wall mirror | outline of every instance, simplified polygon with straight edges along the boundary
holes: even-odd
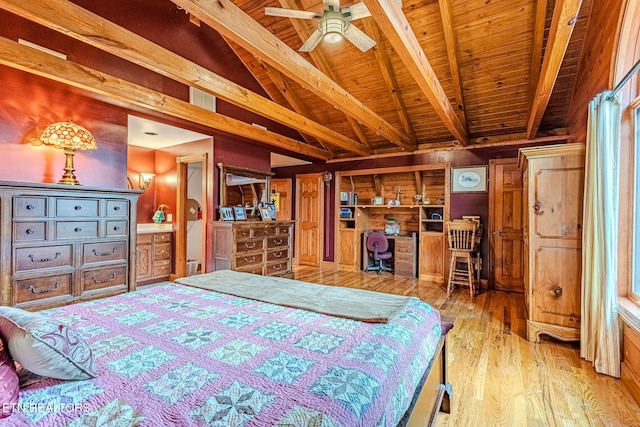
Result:
[[[269,203],[268,196],[270,192],[270,179],[273,174],[269,172],[260,171],[228,165],[220,163],[218,166],[220,170],[220,206],[243,206],[254,207],[261,203]]]

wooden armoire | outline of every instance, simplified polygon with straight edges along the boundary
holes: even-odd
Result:
[[[564,144],[543,147],[520,149],[519,164],[523,171],[523,181],[525,281],[525,298],[527,318],[527,340],[538,342],[540,334],[545,334],[561,340],[576,341],[580,338],[581,294],[582,230],[585,148],[584,144]]]

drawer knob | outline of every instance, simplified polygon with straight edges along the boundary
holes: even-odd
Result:
[[[115,211],[119,211],[121,209],[120,206],[115,206],[114,209]]]
[[[30,234],[29,235],[34,233],[35,231],[32,229],[30,228],[26,230],[26,234]]]
[[[29,210],[34,210],[35,208],[35,206],[30,204],[28,205],[26,205],[26,209]]]
[[[77,227],[73,230],[76,232],[80,232],[83,230],[79,227]]]
[[[28,257],[32,262],[37,263],[43,263],[50,262],[58,258],[61,254],[60,252],[56,252],[56,253],[53,258],[35,258],[35,256],[31,254],[29,255],[28,256]]]
[[[77,205],[73,208],[78,211],[82,209],[82,206],[78,205]]]
[[[41,294],[50,292],[58,289],[61,281],[57,281],[54,285],[54,287],[52,288],[45,288],[37,290],[35,289],[34,285],[29,285],[28,289],[33,293],[36,294]]]
[[[119,226],[114,226],[113,229],[115,231],[119,231],[121,227]]]
[[[109,256],[115,253],[117,249],[115,246],[110,252],[108,251],[104,252],[100,252],[96,249],[93,249],[92,251],[95,256],[106,257],[104,256]]]
[[[116,274],[114,273],[112,273],[112,277],[107,279],[99,279],[94,276],[92,278],[93,282],[97,284],[101,284],[110,282],[116,279]]]

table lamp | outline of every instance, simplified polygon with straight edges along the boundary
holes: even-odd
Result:
[[[74,173],[73,157],[76,149],[96,149],[97,145],[96,140],[87,129],[69,120],[66,122],[59,122],[49,125],[41,134],[40,139],[44,144],[53,146],[56,148],[64,150],[66,156],[66,160],[63,175],[59,182],[61,184],[76,185],[80,185]]]

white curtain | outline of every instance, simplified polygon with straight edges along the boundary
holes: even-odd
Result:
[[[617,269],[619,178],[618,174],[621,112],[619,101],[615,98],[611,100],[605,99],[610,93],[606,92],[596,96],[589,104],[588,128],[586,151],[583,230],[581,338],[580,355],[594,365],[596,372],[620,378],[620,342],[618,322],[618,302]]]

